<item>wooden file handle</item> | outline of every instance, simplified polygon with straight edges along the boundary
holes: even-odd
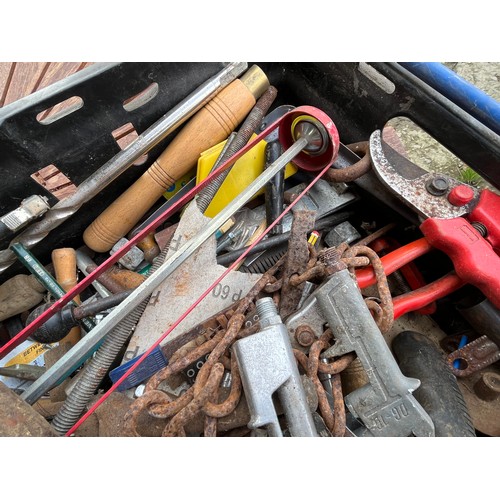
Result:
[[[51,257],[54,268],[56,280],[61,287],[66,292],[72,288],[77,284],[77,274],[76,251],[72,248],[61,248],[53,250]],[[81,338],[81,332],[80,327],[76,326],[70,330],[68,334],[60,341],[60,344],[69,343],[74,346]],[[73,300],[79,304],[80,302],[79,296],[75,296]]]
[[[257,98],[270,86],[265,75],[258,67],[260,74],[260,86],[249,84],[245,76],[234,81],[218,94],[191,118],[162,154],[138,180],[95,219],[93,223],[85,230],[83,237],[85,244],[96,252],[107,252],[122,237],[130,231],[159,198],[166,189],[195,166],[200,154],[228,137],[243,120],[255,104]],[[249,71],[256,71],[253,66]],[[262,84],[263,78],[267,84]]]

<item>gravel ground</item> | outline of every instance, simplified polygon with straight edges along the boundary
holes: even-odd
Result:
[[[392,119],[388,124],[394,128],[400,138],[408,158],[426,170],[431,171],[445,173],[463,181],[470,182],[480,187],[492,187],[481,178],[466,165],[409,119],[403,118]],[[474,62],[449,62],[444,64],[465,79],[472,83],[495,99],[500,102],[500,62],[486,62],[482,63]]]

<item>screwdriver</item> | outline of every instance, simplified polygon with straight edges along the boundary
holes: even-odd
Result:
[[[230,63],[219,72],[196,89],[159,119],[140,135],[126,148],[120,151],[80,184],[75,193],[58,202],[47,211],[41,220],[34,222],[26,229],[15,237],[11,243],[16,242],[22,243],[26,249],[32,248],[45,238],[49,233],[72,216],[81,208],[83,204],[87,203],[119,176],[144,154],[148,152],[184,123],[247,68],[247,63],[237,62]],[[17,259],[11,249],[0,250],[0,273],[9,268]]]
[[[269,88],[269,82],[265,74],[259,67],[254,65],[241,77],[231,83],[191,118],[162,154],[134,184],[101,213],[85,231],[83,236],[86,246],[97,252],[107,252],[122,237],[127,234],[155,203],[167,188],[193,168],[201,153],[225,139],[243,120],[255,104],[257,99]]]

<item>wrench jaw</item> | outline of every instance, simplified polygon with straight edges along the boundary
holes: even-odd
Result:
[[[378,437],[406,437],[410,436],[421,437],[432,437],[436,434],[434,424],[429,416],[410,392],[398,396],[393,400],[387,401],[381,404],[373,399],[370,383],[348,394],[345,398],[345,403],[348,409],[354,417],[362,421],[365,427],[358,430],[363,435]],[[418,379],[408,379],[416,382],[420,385]],[[357,431],[354,432],[359,435]]]
[[[282,322],[278,324],[270,324],[254,335],[239,340],[234,344],[233,351],[239,367],[243,387],[251,418],[248,424],[249,429],[256,429],[265,426],[270,437],[283,437],[272,395],[277,394],[283,409],[291,435],[299,437],[317,437],[317,433],[297,367],[291,346],[288,341],[288,333]]]
[[[274,339],[260,335],[255,335],[240,340],[236,342],[233,349],[241,374],[242,384],[251,416],[248,427],[254,429],[266,426],[270,435],[276,437],[281,437],[282,433],[272,398],[273,394],[286,382],[290,375],[285,363],[279,363],[286,359],[282,357],[276,357],[272,359],[266,359],[273,351]]]
[[[479,201],[479,191],[467,185],[473,194],[472,200],[462,206],[453,205],[448,199],[449,193],[454,189],[466,185],[449,176],[427,172],[400,155],[382,141],[382,134],[380,130],[375,130],[370,137],[369,146],[372,163],[375,174],[385,187],[401,201],[415,211],[421,219],[433,218],[446,219],[459,217],[469,214]],[[434,195],[428,192],[427,185],[437,177],[443,179],[449,187],[442,195]]]

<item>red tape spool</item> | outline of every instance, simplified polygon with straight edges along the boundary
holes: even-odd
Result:
[[[317,155],[312,152],[301,151],[292,161],[300,169],[313,172],[318,171],[334,162],[338,154],[340,144],[339,135],[336,126],[328,115],[319,109],[311,106],[299,106],[285,115],[280,123],[279,130],[279,140],[284,150],[292,146],[296,139],[294,136],[294,125],[299,118],[311,118],[310,123],[319,122],[318,126],[323,128],[327,141],[326,148]]]

